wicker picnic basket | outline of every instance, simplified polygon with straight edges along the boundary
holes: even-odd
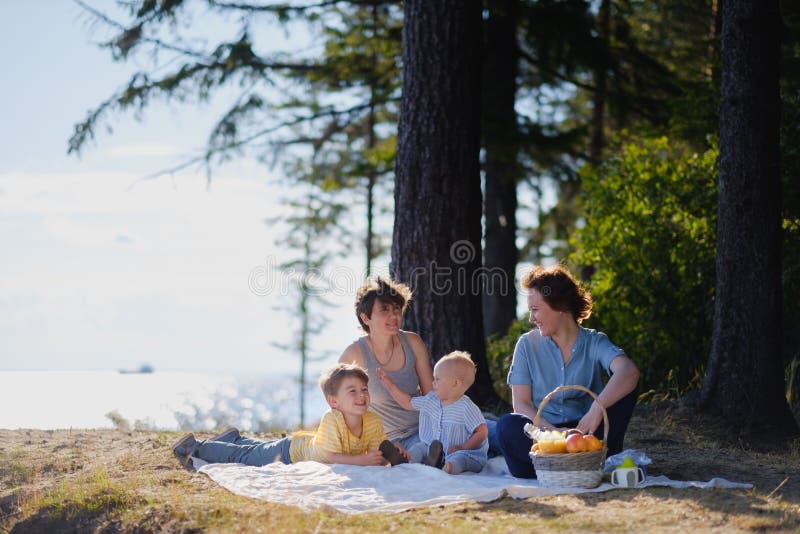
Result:
[[[540,485],[544,487],[564,487],[593,488],[598,486],[601,482],[607,449],[607,438],[609,430],[609,420],[605,409],[594,392],[585,387],[577,385],[566,385],[557,388],[544,397],[538,409],[533,422],[534,427],[538,427],[543,409],[554,395],[565,390],[576,389],[583,391],[591,395],[601,407],[604,421],[604,435],[602,441],[602,449],[595,451],[572,453],[530,453]]]

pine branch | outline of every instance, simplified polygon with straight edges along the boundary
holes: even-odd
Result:
[[[345,115],[367,108],[369,103],[359,105],[343,110],[338,110],[332,109],[323,112],[296,118],[261,130],[245,138],[206,150],[202,155],[191,158],[173,167],[161,170],[141,178],[141,180],[148,180],[157,178],[166,175],[170,175],[197,164],[210,161],[215,155],[239,148],[249,144],[258,139],[273,133],[282,129],[294,126],[321,118]]]
[[[544,64],[529,53],[520,49],[519,52],[520,57],[541,71],[552,76],[557,79],[574,85],[592,92],[596,90],[595,86],[577,80],[561,73],[557,70],[546,66]]]
[[[399,2],[388,2],[372,0],[332,0],[324,1],[302,5],[297,5],[289,3],[268,4],[268,5],[237,2],[222,2],[211,0],[209,3],[212,7],[250,12],[265,12],[276,13],[280,15],[292,12],[298,13],[302,13],[309,10],[334,6],[344,3],[351,5],[370,6],[377,4],[399,4]]]

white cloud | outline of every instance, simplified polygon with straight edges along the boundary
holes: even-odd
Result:
[[[294,369],[296,362],[271,345],[275,342],[286,343],[293,332],[287,315],[275,309],[288,298],[277,290],[259,297],[247,286],[251,271],[258,266],[274,269],[285,252],[273,244],[280,227],[264,225],[263,219],[283,209],[278,202],[281,192],[269,186],[261,175],[219,175],[208,190],[204,179],[182,176],[137,182],[131,173],[0,174],[0,247],[14,252],[0,266],[0,311],[0,343],[4,353],[0,368],[115,368],[150,361],[159,368],[236,369]],[[357,331],[346,327],[332,328],[333,333],[322,337],[325,345],[343,346]],[[339,322],[344,314],[326,308]]]
[[[111,148],[107,151],[109,157],[114,158],[129,158],[152,157],[172,157],[181,155],[181,149],[175,145],[157,144],[131,144],[118,146]]]

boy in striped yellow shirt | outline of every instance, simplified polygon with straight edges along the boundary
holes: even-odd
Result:
[[[374,412],[368,411],[370,400],[367,373],[355,364],[338,364],[323,374],[319,382],[321,388],[331,409],[324,414],[316,432],[301,431],[279,440],[267,442],[241,436],[237,429],[229,429],[209,440],[197,441],[192,433],[184,436],[172,447],[174,452],[185,464],[192,455],[211,463],[241,463],[254,466],[261,466],[277,461],[287,464],[303,461],[312,461],[358,465],[384,465],[388,463],[380,449],[386,450],[386,437],[382,422]],[[407,452],[398,445],[400,455],[407,457]]]

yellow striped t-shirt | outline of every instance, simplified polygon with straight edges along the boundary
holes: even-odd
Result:
[[[363,417],[361,438],[355,437],[348,428],[341,412],[335,409],[330,409],[323,416],[316,432],[298,432],[292,435],[290,446],[290,456],[292,463],[303,461],[315,461],[325,463],[325,453],[330,452],[357,455],[378,449],[381,442],[387,438],[380,417],[373,412],[367,411]]]

